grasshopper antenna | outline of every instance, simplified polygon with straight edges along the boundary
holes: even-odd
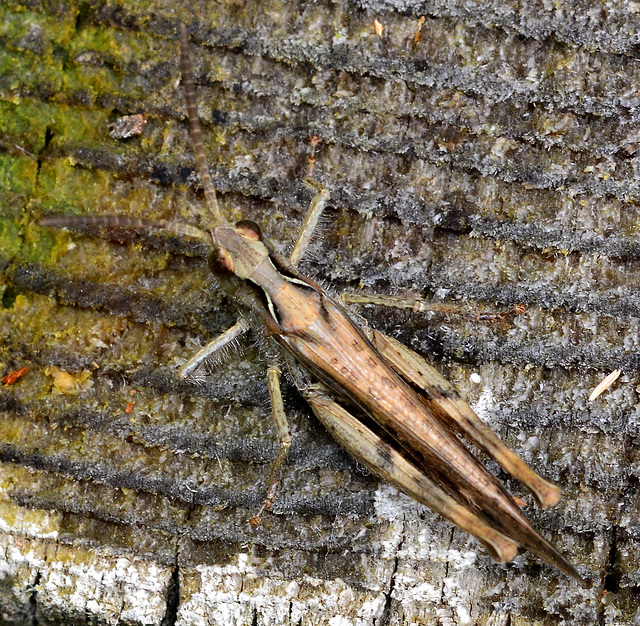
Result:
[[[197,167],[204,191],[206,201],[215,223],[220,223],[225,221],[220,210],[216,193],[210,175],[203,146],[202,133],[197,110],[197,105],[191,60],[188,47],[188,35],[185,23],[180,23],[179,30],[181,61],[182,82],[184,89],[186,102]]]

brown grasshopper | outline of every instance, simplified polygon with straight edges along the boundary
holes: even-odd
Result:
[[[318,187],[289,260],[278,254],[253,221],[228,222],[221,214],[205,158],[185,26],[180,26],[180,46],[183,82],[197,167],[213,223],[210,231],[175,222],[154,222],[113,216],[95,217],[49,217],[40,224],[56,227],[92,225],[177,234],[203,242],[211,248],[210,267],[221,279],[221,285],[247,312],[236,324],[180,367],[177,374],[187,378],[204,360],[245,332],[255,323],[262,323],[278,346],[295,384],[320,421],[349,453],[374,473],[479,539],[497,561],[511,561],[521,546],[572,577],[581,578],[574,567],[536,531],[503,485],[474,457],[461,438],[478,446],[531,490],[541,507],[555,506],[561,498],[561,489],[542,478],[496,436],[477,416],[448,381],[418,355],[387,335],[360,327],[341,304],[296,269],[329,195],[326,189]],[[273,480],[264,504],[250,522],[260,526],[260,516],[272,507],[279,485],[278,474],[292,440],[280,394],[280,366],[276,364],[268,368],[268,381],[274,420],[280,441],[280,451],[272,466]]]

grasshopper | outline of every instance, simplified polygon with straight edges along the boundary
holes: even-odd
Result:
[[[204,152],[186,27],[181,24],[179,35],[183,84],[197,168],[210,214],[211,228],[207,230],[177,222],[138,220],[115,216],[92,217],[50,217],[40,221],[43,226],[60,227],[88,226],[120,227],[147,232],[167,232],[203,242],[210,250],[209,264],[225,290],[243,312],[236,324],[178,368],[178,375],[186,379],[205,360],[257,324],[262,324],[282,355],[279,362],[268,366],[267,378],[274,420],[281,446],[271,468],[270,487],[263,504],[250,523],[259,527],[262,515],[273,506],[280,484],[279,474],[292,439],[279,389],[283,363],[317,418],[347,451],[375,474],[477,538],[498,562],[511,561],[521,546],[571,577],[581,579],[577,571],[529,522],[514,499],[463,443],[463,438],[479,447],[528,488],[542,507],[556,506],[561,497],[560,489],[537,474],[480,420],[451,384],[417,354],[390,337],[357,324],[344,306],[296,268],[330,194],[316,183],[316,192],[289,259],[278,253],[253,222],[244,220],[232,225],[221,213]]]

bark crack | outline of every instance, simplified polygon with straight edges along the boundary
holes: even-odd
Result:
[[[394,563],[393,569],[390,576],[389,590],[386,594],[385,604],[380,618],[377,622],[377,626],[386,626],[390,624],[392,612],[393,600],[393,593],[395,588],[398,569],[400,559],[398,555],[402,549],[405,541],[405,524],[403,520],[401,531],[401,538],[395,552]]]
[[[27,623],[31,626],[38,626],[37,611],[37,588],[41,580],[42,576],[42,572],[39,570],[32,586],[28,591],[28,619]]]
[[[175,564],[167,590],[165,614],[161,622],[161,626],[174,626],[177,622],[177,618],[180,601],[180,568],[178,563]]]

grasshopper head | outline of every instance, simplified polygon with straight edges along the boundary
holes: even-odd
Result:
[[[213,272],[229,275],[234,274],[242,279],[250,279],[258,267],[269,257],[269,253],[262,240],[262,235],[259,226],[250,220],[241,220],[234,225],[228,224],[223,224],[215,227],[211,234],[214,242],[214,250],[209,260],[209,264]]]

